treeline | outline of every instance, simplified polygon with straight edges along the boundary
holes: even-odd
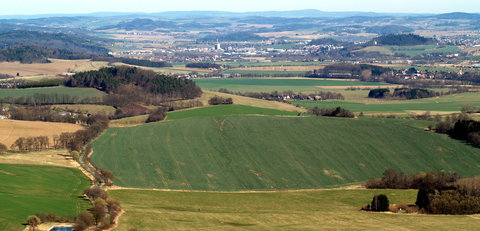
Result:
[[[425,173],[407,174],[390,169],[387,169],[383,174],[382,178],[369,180],[366,184],[366,188],[385,189],[419,189],[415,204],[418,208],[420,212],[434,214],[449,214],[453,215],[468,214],[473,214],[480,213],[480,178],[464,178],[455,173],[442,172],[434,173]]]
[[[321,91],[313,93],[308,94],[304,93],[296,93],[292,91],[285,91],[281,92],[275,91],[269,93],[267,92],[234,92],[224,88],[219,88],[219,92],[238,95],[247,97],[260,99],[272,101],[276,101],[285,102],[286,99],[297,100],[312,100],[316,101],[327,100],[345,100],[344,96],[340,93],[334,92]]]
[[[415,99],[430,98],[439,96],[444,95],[440,92],[436,92],[431,90],[418,88],[396,88],[392,94],[390,93],[390,89],[376,89],[370,90],[370,91],[368,95],[369,98],[389,98],[408,99],[406,100]]]
[[[438,122],[435,128],[436,132],[444,134],[448,134],[452,138],[465,141],[473,145],[473,146],[480,147],[480,122],[470,119],[467,115],[463,114],[458,116],[453,115],[445,117],[444,119]]]
[[[208,103],[211,105],[216,105],[229,104],[233,104],[233,100],[232,98],[228,98],[216,96],[213,97],[208,100]]]
[[[91,59],[94,61],[105,61],[110,63],[114,63],[117,62],[132,65],[147,67],[172,67],[171,63],[159,61],[154,61],[139,59],[128,58],[122,57],[102,56],[97,56]]]
[[[31,96],[12,96],[4,97],[0,98],[0,103],[16,104],[21,105],[38,106],[43,105],[64,104],[103,104],[104,99],[100,97],[88,97],[82,98],[75,96],[64,94],[50,94],[36,93]]]
[[[49,79],[45,80],[37,81],[32,81],[18,84],[17,83],[16,88],[22,89],[31,88],[50,87],[53,87],[62,85],[64,82],[64,80],[62,79]]]
[[[203,91],[191,80],[177,78],[164,75],[160,75],[152,71],[144,70],[135,67],[121,66],[119,67],[114,67],[102,68],[97,71],[93,71],[81,72],[66,80],[65,86],[72,87],[88,87],[98,89],[114,95],[111,101],[120,100],[137,100],[141,101],[145,99],[160,96],[172,99],[192,99],[201,95]]]
[[[383,76],[392,71],[390,69],[373,65],[363,64],[337,63],[337,64],[328,65],[323,69],[311,71],[306,74],[307,77],[320,78],[333,78],[354,79],[358,79],[364,81],[377,82],[383,80]]]
[[[49,148],[49,138],[46,136],[39,136],[37,137],[21,137],[19,138],[11,145],[10,150],[14,151],[27,152],[45,150]]]
[[[222,67],[222,65],[214,63],[190,63],[186,64],[186,67],[190,68],[194,68],[211,69],[221,69]]]
[[[106,117],[107,116],[99,115],[88,117],[86,122],[87,126],[86,128],[73,133],[63,133],[59,136],[54,138],[54,142],[55,148],[65,148],[71,151],[80,151],[95,138],[101,134],[108,127],[109,121]]]
[[[366,45],[370,46],[372,45],[385,46],[383,45],[390,46],[409,46],[424,45],[428,45],[435,44],[435,40],[431,38],[428,38],[413,34],[409,33],[411,34],[391,34],[382,36],[375,38]]]
[[[33,121],[56,122],[60,122],[78,124],[87,124],[89,117],[81,113],[67,112],[54,111],[51,107],[47,106],[32,106],[30,107],[10,107],[8,112],[10,119],[16,120]]]
[[[353,118],[356,116],[350,111],[340,107],[332,108],[319,108],[317,105],[316,107],[309,109],[309,113],[318,116],[337,117],[344,117],[349,118]]]

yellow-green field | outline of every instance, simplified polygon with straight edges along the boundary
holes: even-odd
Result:
[[[317,230],[460,230],[476,230],[480,225],[480,216],[444,216],[422,215],[379,213],[373,213],[360,211],[361,206],[370,202],[374,194],[387,194],[391,204],[398,203],[414,203],[417,191],[413,190],[359,190],[333,190],[297,192],[247,193],[162,192],[158,191],[127,190],[109,191],[111,197],[120,201],[126,213],[121,216],[119,227],[114,230],[125,231],[135,228],[142,231],[171,230]]]

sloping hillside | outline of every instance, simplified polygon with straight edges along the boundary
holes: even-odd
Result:
[[[322,188],[361,182],[380,175],[387,167],[409,172],[451,170],[466,175],[479,175],[478,167],[480,163],[480,150],[474,148],[445,136],[424,131],[406,120],[343,119],[314,117],[306,118],[284,117],[230,116],[228,117],[200,117],[168,122],[155,123],[131,128],[111,128],[93,144],[95,154],[91,158],[98,167],[114,172],[116,177],[115,183],[121,186],[132,187],[169,189],[235,191],[240,190],[291,189]]]

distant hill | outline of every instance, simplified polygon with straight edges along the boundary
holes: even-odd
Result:
[[[462,20],[476,20],[480,19],[480,14],[471,13],[457,12],[451,12],[453,13],[449,13],[432,16],[435,18],[443,19]]]
[[[17,45],[0,49],[0,62],[13,62],[18,61],[22,63],[46,63],[50,62],[47,58],[66,59],[87,59],[92,58],[92,54],[76,53],[68,50],[62,49],[42,47],[37,46],[23,45]]]
[[[388,25],[384,26],[377,26],[367,27],[366,30],[367,33],[372,33],[380,35],[396,34],[409,33],[414,32],[414,29],[413,29],[409,27],[397,25]]]
[[[109,50],[103,47],[96,41],[88,37],[72,35],[60,33],[49,33],[33,31],[28,31],[14,30],[12,31],[0,32],[0,44],[4,47],[0,49],[0,61],[18,61],[24,63],[44,63],[49,62],[47,58],[70,59],[87,59],[99,56],[107,56],[109,51]]]
[[[213,42],[217,41],[217,40],[221,42],[230,41],[259,41],[267,39],[266,37],[262,37],[250,32],[233,32],[235,33],[223,34],[213,35],[209,35],[203,38],[199,39],[198,40],[198,41],[205,42]]]
[[[367,43],[367,46],[376,45],[383,46],[381,45],[394,46],[407,46],[424,45],[428,45],[435,44],[435,40],[431,38],[428,38],[413,34],[389,34],[372,39],[371,41]]]
[[[103,47],[96,41],[92,38],[84,36],[73,35],[61,33],[48,33],[33,31],[12,30],[14,31],[0,32],[0,44],[6,47],[20,45],[44,47],[49,48],[67,50],[74,53],[79,53],[99,55],[108,55],[109,50]]]

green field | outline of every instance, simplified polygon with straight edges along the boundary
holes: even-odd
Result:
[[[89,207],[89,202],[79,199],[79,196],[83,195],[83,190],[89,186],[89,181],[80,170],[70,168],[47,166],[19,165],[4,164],[0,164],[0,230],[10,230],[14,231],[23,230],[22,225],[28,216],[41,212],[48,213],[54,212],[58,215],[71,217],[84,210]]]
[[[127,128],[111,128],[93,143],[94,153],[92,160],[97,167],[111,171],[116,175],[115,184],[127,187],[196,190],[218,190],[225,191],[279,189],[303,189],[332,187],[361,182],[373,177],[378,177],[387,167],[409,172],[451,170],[467,176],[480,175],[480,150],[452,139],[447,136],[424,131],[415,123],[411,124],[409,120],[351,119],[316,117],[287,117],[229,116],[227,117],[200,117],[145,125]]]
[[[242,105],[237,105],[222,105],[212,106],[195,109],[189,109],[180,111],[176,111],[168,113],[167,120],[175,120],[188,118],[195,117],[220,116],[231,115],[270,115],[291,116],[295,116],[299,113],[262,108]]]
[[[247,193],[205,193],[122,190],[109,192],[111,197],[121,202],[122,206],[127,212],[121,216],[119,226],[116,230],[123,231],[133,228],[144,231],[167,230],[332,230],[476,230],[480,224],[480,216],[443,216],[375,213],[358,211],[363,205],[369,203],[374,194],[387,194],[391,204],[398,203],[414,203],[416,196],[416,190],[332,190],[305,192]]]
[[[315,66],[323,64],[326,64],[323,62],[248,62],[244,61],[246,62],[218,62],[218,64],[229,65],[227,66],[236,67],[258,67],[277,66]]]
[[[50,87],[48,88],[39,88],[17,89],[0,89],[0,98],[9,97],[27,97],[32,96],[35,94],[52,94],[67,95],[79,97],[81,99],[89,97],[101,97],[106,94],[94,88],[78,88],[56,87]]]
[[[246,75],[250,74],[252,75],[271,76],[279,76],[283,75],[288,76],[306,76],[304,75],[308,72],[306,71],[268,71],[250,70],[228,70],[221,72],[227,74],[231,73],[230,74],[234,73]]]
[[[237,92],[264,92],[281,91],[308,92],[313,92],[323,90],[317,87],[319,86],[366,86],[364,87],[373,86],[381,86],[386,84],[370,82],[334,80],[314,79],[299,79],[277,78],[221,78],[223,79],[215,78],[210,78],[206,79],[196,79],[195,82],[201,87],[208,90],[218,90],[222,88]]]
[[[385,46],[386,48],[391,50],[397,54],[400,54],[410,56],[415,56],[425,54],[446,53],[451,53],[460,52],[460,49],[456,46],[447,46],[427,45],[423,45],[419,46]]]
[[[436,98],[402,101],[385,101],[373,103],[363,103],[340,101],[292,101],[293,104],[297,104],[303,107],[310,108],[315,107],[315,106],[328,108],[340,106],[354,112],[375,113],[404,113],[411,110],[422,111],[428,111],[456,112],[460,112],[462,105],[471,105],[476,107],[480,107],[480,93],[465,93],[463,94],[453,95]]]

